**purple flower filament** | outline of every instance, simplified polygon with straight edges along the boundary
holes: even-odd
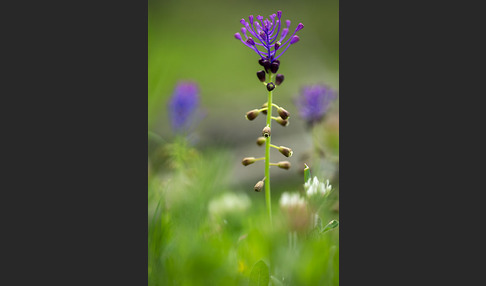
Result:
[[[269,60],[270,64],[284,54],[291,45],[299,41],[299,37],[295,35],[297,31],[303,29],[304,25],[299,23],[293,34],[282,44],[280,43],[287,37],[290,26],[290,20],[286,20],[286,28],[281,29],[282,25],[281,20],[282,12],[278,10],[277,14],[270,15],[270,20],[268,19],[263,20],[263,17],[259,15],[255,22],[253,14],[249,16],[249,23],[244,20],[246,19],[241,19],[240,22],[243,26],[241,30],[246,40],[241,37],[240,33],[235,33],[235,38],[239,40],[244,44],[253,50],[264,60]],[[248,31],[253,37],[259,41],[258,43],[250,36],[246,35]],[[283,50],[278,56],[276,55],[278,50]],[[260,46],[265,50],[258,50]],[[280,39],[277,41],[281,30]]]

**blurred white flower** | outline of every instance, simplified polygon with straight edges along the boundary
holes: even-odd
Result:
[[[210,201],[209,206],[209,213],[214,216],[218,216],[223,215],[230,213],[236,213],[243,212],[250,207],[251,203],[250,199],[247,195],[243,193],[239,194],[231,193],[225,193],[219,197]]]
[[[305,200],[297,193],[290,193],[284,192],[281,197],[279,203],[281,208],[284,208],[305,207]]]
[[[321,195],[322,196],[327,196],[330,192],[332,190],[332,186],[329,184],[329,180],[326,180],[326,183],[320,182],[319,181],[317,177],[313,177],[312,181],[309,177],[309,179],[304,185],[304,186],[306,190],[307,197],[311,197],[317,194]]]
[[[290,193],[284,192],[280,198],[279,203],[288,224],[290,231],[304,232],[306,231],[310,222],[309,218],[310,218],[305,198],[301,197],[299,193]]]

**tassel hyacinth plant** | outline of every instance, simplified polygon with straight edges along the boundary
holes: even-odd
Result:
[[[239,20],[242,25],[241,32],[234,35],[236,39],[240,40],[243,44],[253,50],[260,58],[257,62],[264,68],[256,73],[256,75],[266,88],[268,92],[267,102],[263,104],[260,109],[254,109],[247,112],[246,117],[249,120],[253,120],[261,113],[266,114],[266,125],[262,131],[262,137],[257,138],[257,143],[260,147],[265,143],[265,157],[258,158],[252,157],[247,157],[242,160],[242,165],[247,166],[257,161],[264,160],[265,164],[265,173],[264,178],[255,185],[254,190],[260,192],[265,187],[265,195],[266,205],[270,221],[272,221],[270,180],[270,165],[289,170],[291,162],[283,161],[276,163],[270,163],[270,148],[275,148],[286,157],[292,157],[292,150],[284,146],[278,146],[271,144],[271,127],[272,119],[283,126],[289,125],[289,112],[273,102],[273,91],[284,82],[284,75],[277,74],[280,64],[279,58],[285,53],[290,46],[298,42],[300,38],[295,34],[305,26],[300,22],[291,36],[287,38],[291,23],[290,19],[285,21],[286,28],[282,27],[282,12],[278,11],[277,13],[264,20],[262,16],[258,15],[255,20],[253,15],[248,16],[249,23],[244,19]],[[278,117],[272,116],[273,107],[277,108]]]

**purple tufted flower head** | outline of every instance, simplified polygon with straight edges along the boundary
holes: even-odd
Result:
[[[329,107],[331,102],[337,97],[337,93],[329,87],[325,85],[313,85],[309,86],[304,86],[301,91],[300,96],[295,99],[295,103],[298,109],[300,116],[311,126],[317,123],[322,120],[327,111]]]
[[[168,112],[170,117],[172,129],[176,132],[180,132],[187,131],[192,124],[197,114],[197,109],[198,109],[200,100],[199,95],[199,89],[196,83],[193,82],[181,81],[176,86],[172,96],[169,101],[168,106]]]
[[[237,32],[234,37],[239,40],[258,54],[262,60],[267,60],[271,63],[276,60],[286,52],[290,45],[297,43],[299,41],[299,37],[295,35],[297,31],[302,30],[304,26],[301,22],[290,37],[286,38],[289,33],[290,24],[291,24],[290,20],[286,20],[286,28],[282,28],[282,19],[281,21],[282,12],[278,10],[277,14],[273,14],[264,20],[262,16],[258,15],[255,20],[253,15],[249,15],[249,23],[242,19],[239,21],[245,27],[241,29],[245,38],[244,40]],[[249,32],[253,38],[247,36],[246,32]],[[277,56],[277,50],[279,53]]]

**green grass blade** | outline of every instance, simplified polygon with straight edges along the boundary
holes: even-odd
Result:
[[[305,163],[304,166],[305,164],[304,173],[304,183],[308,181],[311,177],[310,169]]]
[[[274,286],[284,286],[284,284],[278,280],[278,279],[273,276],[270,277]]]
[[[335,228],[339,225],[339,222],[337,220],[333,220],[331,221],[322,229],[321,233],[324,233]]]

